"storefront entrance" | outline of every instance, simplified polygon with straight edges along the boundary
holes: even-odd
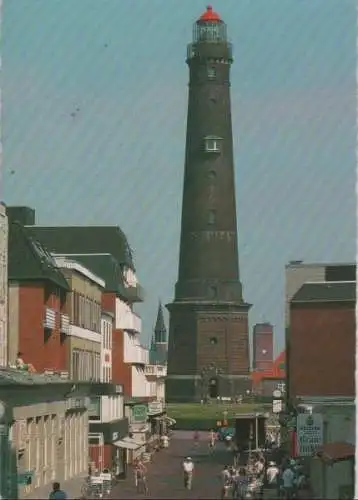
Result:
[[[217,398],[219,394],[218,393],[218,379],[215,377],[214,377],[209,380],[209,397],[212,398]]]

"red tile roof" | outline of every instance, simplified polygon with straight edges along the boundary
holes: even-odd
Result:
[[[260,383],[263,379],[285,379],[286,375],[285,365],[286,355],[285,351],[282,351],[274,361],[273,365],[271,370],[261,371],[256,371],[252,372],[251,376],[254,384]]]
[[[355,445],[345,442],[331,442],[333,443],[328,443],[324,445],[317,451],[317,455],[324,460],[336,462],[337,461],[347,460],[348,459],[355,456]]]

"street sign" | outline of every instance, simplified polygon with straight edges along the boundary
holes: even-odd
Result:
[[[281,398],[282,394],[280,390],[278,389],[277,389],[273,391],[273,397],[276,398]]]
[[[278,413],[282,412],[283,408],[282,400],[280,399],[274,399],[273,402],[272,411],[277,414]]]
[[[323,444],[323,415],[318,413],[308,414],[297,414],[297,448],[298,456],[313,456],[318,448]]]

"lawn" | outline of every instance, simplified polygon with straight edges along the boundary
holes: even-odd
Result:
[[[168,403],[166,409],[170,417],[182,420],[186,419],[190,420],[195,419],[205,420],[208,419],[222,420],[224,417],[224,411],[228,411],[226,418],[229,420],[235,417],[236,414],[259,412],[264,411],[264,405],[256,403],[228,404],[215,402],[211,404],[189,403]]]

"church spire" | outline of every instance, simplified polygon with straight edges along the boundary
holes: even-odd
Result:
[[[157,316],[156,322],[154,330],[154,342],[157,343],[167,343],[167,332],[166,327],[164,321],[163,310],[161,301],[159,301],[158,311]]]

